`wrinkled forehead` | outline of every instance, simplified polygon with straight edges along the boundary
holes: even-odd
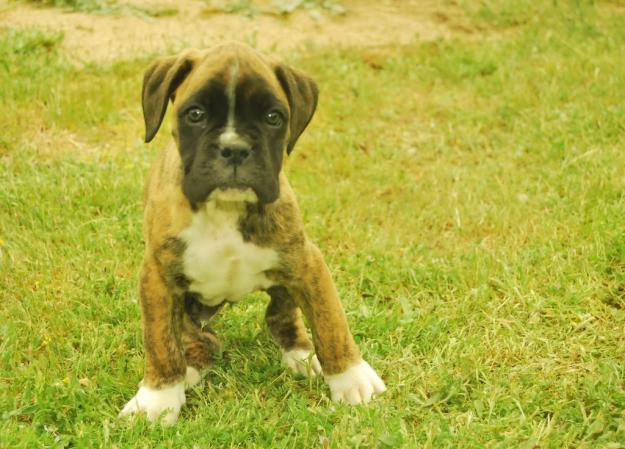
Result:
[[[234,45],[230,46],[218,47],[207,52],[196,60],[192,71],[185,81],[179,87],[176,94],[176,105],[182,104],[191,97],[211,96],[218,92],[223,94],[225,99],[233,101],[235,97],[239,99],[266,97],[273,97],[288,108],[288,101],[269,62],[256,52],[245,47]]]

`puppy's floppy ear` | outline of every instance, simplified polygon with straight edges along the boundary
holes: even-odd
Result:
[[[290,129],[289,140],[287,144],[287,154],[291,153],[299,137],[311,120],[316,109],[318,97],[318,89],[316,84],[312,79],[300,72],[284,64],[277,64],[275,67],[275,73],[288,99],[290,110]]]
[[[150,142],[156,134],[161,124],[167,108],[168,102],[178,87],[187,76],[193,67],[193,62],[188,52],[175,56],[161,57],[155,60],[146,70],[144,76],[142,94],[142,102],[146,133],[145,136],[145,142]]]

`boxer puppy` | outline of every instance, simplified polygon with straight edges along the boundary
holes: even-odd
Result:
[[[185,388],[197,384],[219,348],[218,339],[205,324],[225,302],[236,302],[254,290],[265,290],[270,297],[265,320],[282,353],[283,363],[299,374],[322,375],[329,386],[333,400],[354,404],[365,403],[386,388],[382,380],[361,356],[351,334],[331,276],[319,250],[306,237],[293,191],[281,170],[285,153],[289,154],[314,114],[318,96],[317,86],[309,77],[283,64],[264,57],[251,48],[238,44],[229,44],[206,50],[188,50],[178,55],[156,59],[145,72],[142,97],[147,143],[154,138],[171,101],[174,143],[159,153],[147,180],[144,198],[144,238],[146,246],[140,277],[141,310],[145,351],[144,377],[137,393],[120,412],[121,417],[144,411],[151,422],[162,418],[162,424],[174,424],[185,401]],[[306,334],[302,313],[312,329],[312,343]]]

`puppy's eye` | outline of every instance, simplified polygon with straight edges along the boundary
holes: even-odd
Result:
[[[205,112],[201,109],[197,107],[193,107],[186,112],[186,115],[189,122],[193,123],[197,123],[202,121],[205,117]]]
[[[278,111],[272,110],[265,115],[265,122],[271,126],[276,127],[282,126],[283,120],[282,116]]]

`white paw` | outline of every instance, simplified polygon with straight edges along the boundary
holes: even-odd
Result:
[[[185,382],[185,389],[191,388],[195,386],[201,382],[203,377],[202,373],[195,368],[187,365],[185,379],[184,384]]]
[[[145,386],[141,386],[136,394],[125,406],[119,414],[120,417],[132,415],[141,412],[145,412],[149,421],[152,422],[162,419],[161,423],[168,426],[173,425],[176,421],[180,412],[181,407],[186,401],[184,390],[184,383],[180,382],[170,387],[155,389]]]
[[[282,350],[282,363],[290,368],[293,372],[308,376],[314,377],[322,372],[321,366],[317,357],[312,351],[305,349],[293,349],[288,351]]]
[[[368,363],[363,360],[342,373],[324,376],[330,388],[332,401],[343,402],[353,405],[370,402],[369,401],[374,393],[381,393],[385,391],[386,387],[383,381],[371,367]]]

